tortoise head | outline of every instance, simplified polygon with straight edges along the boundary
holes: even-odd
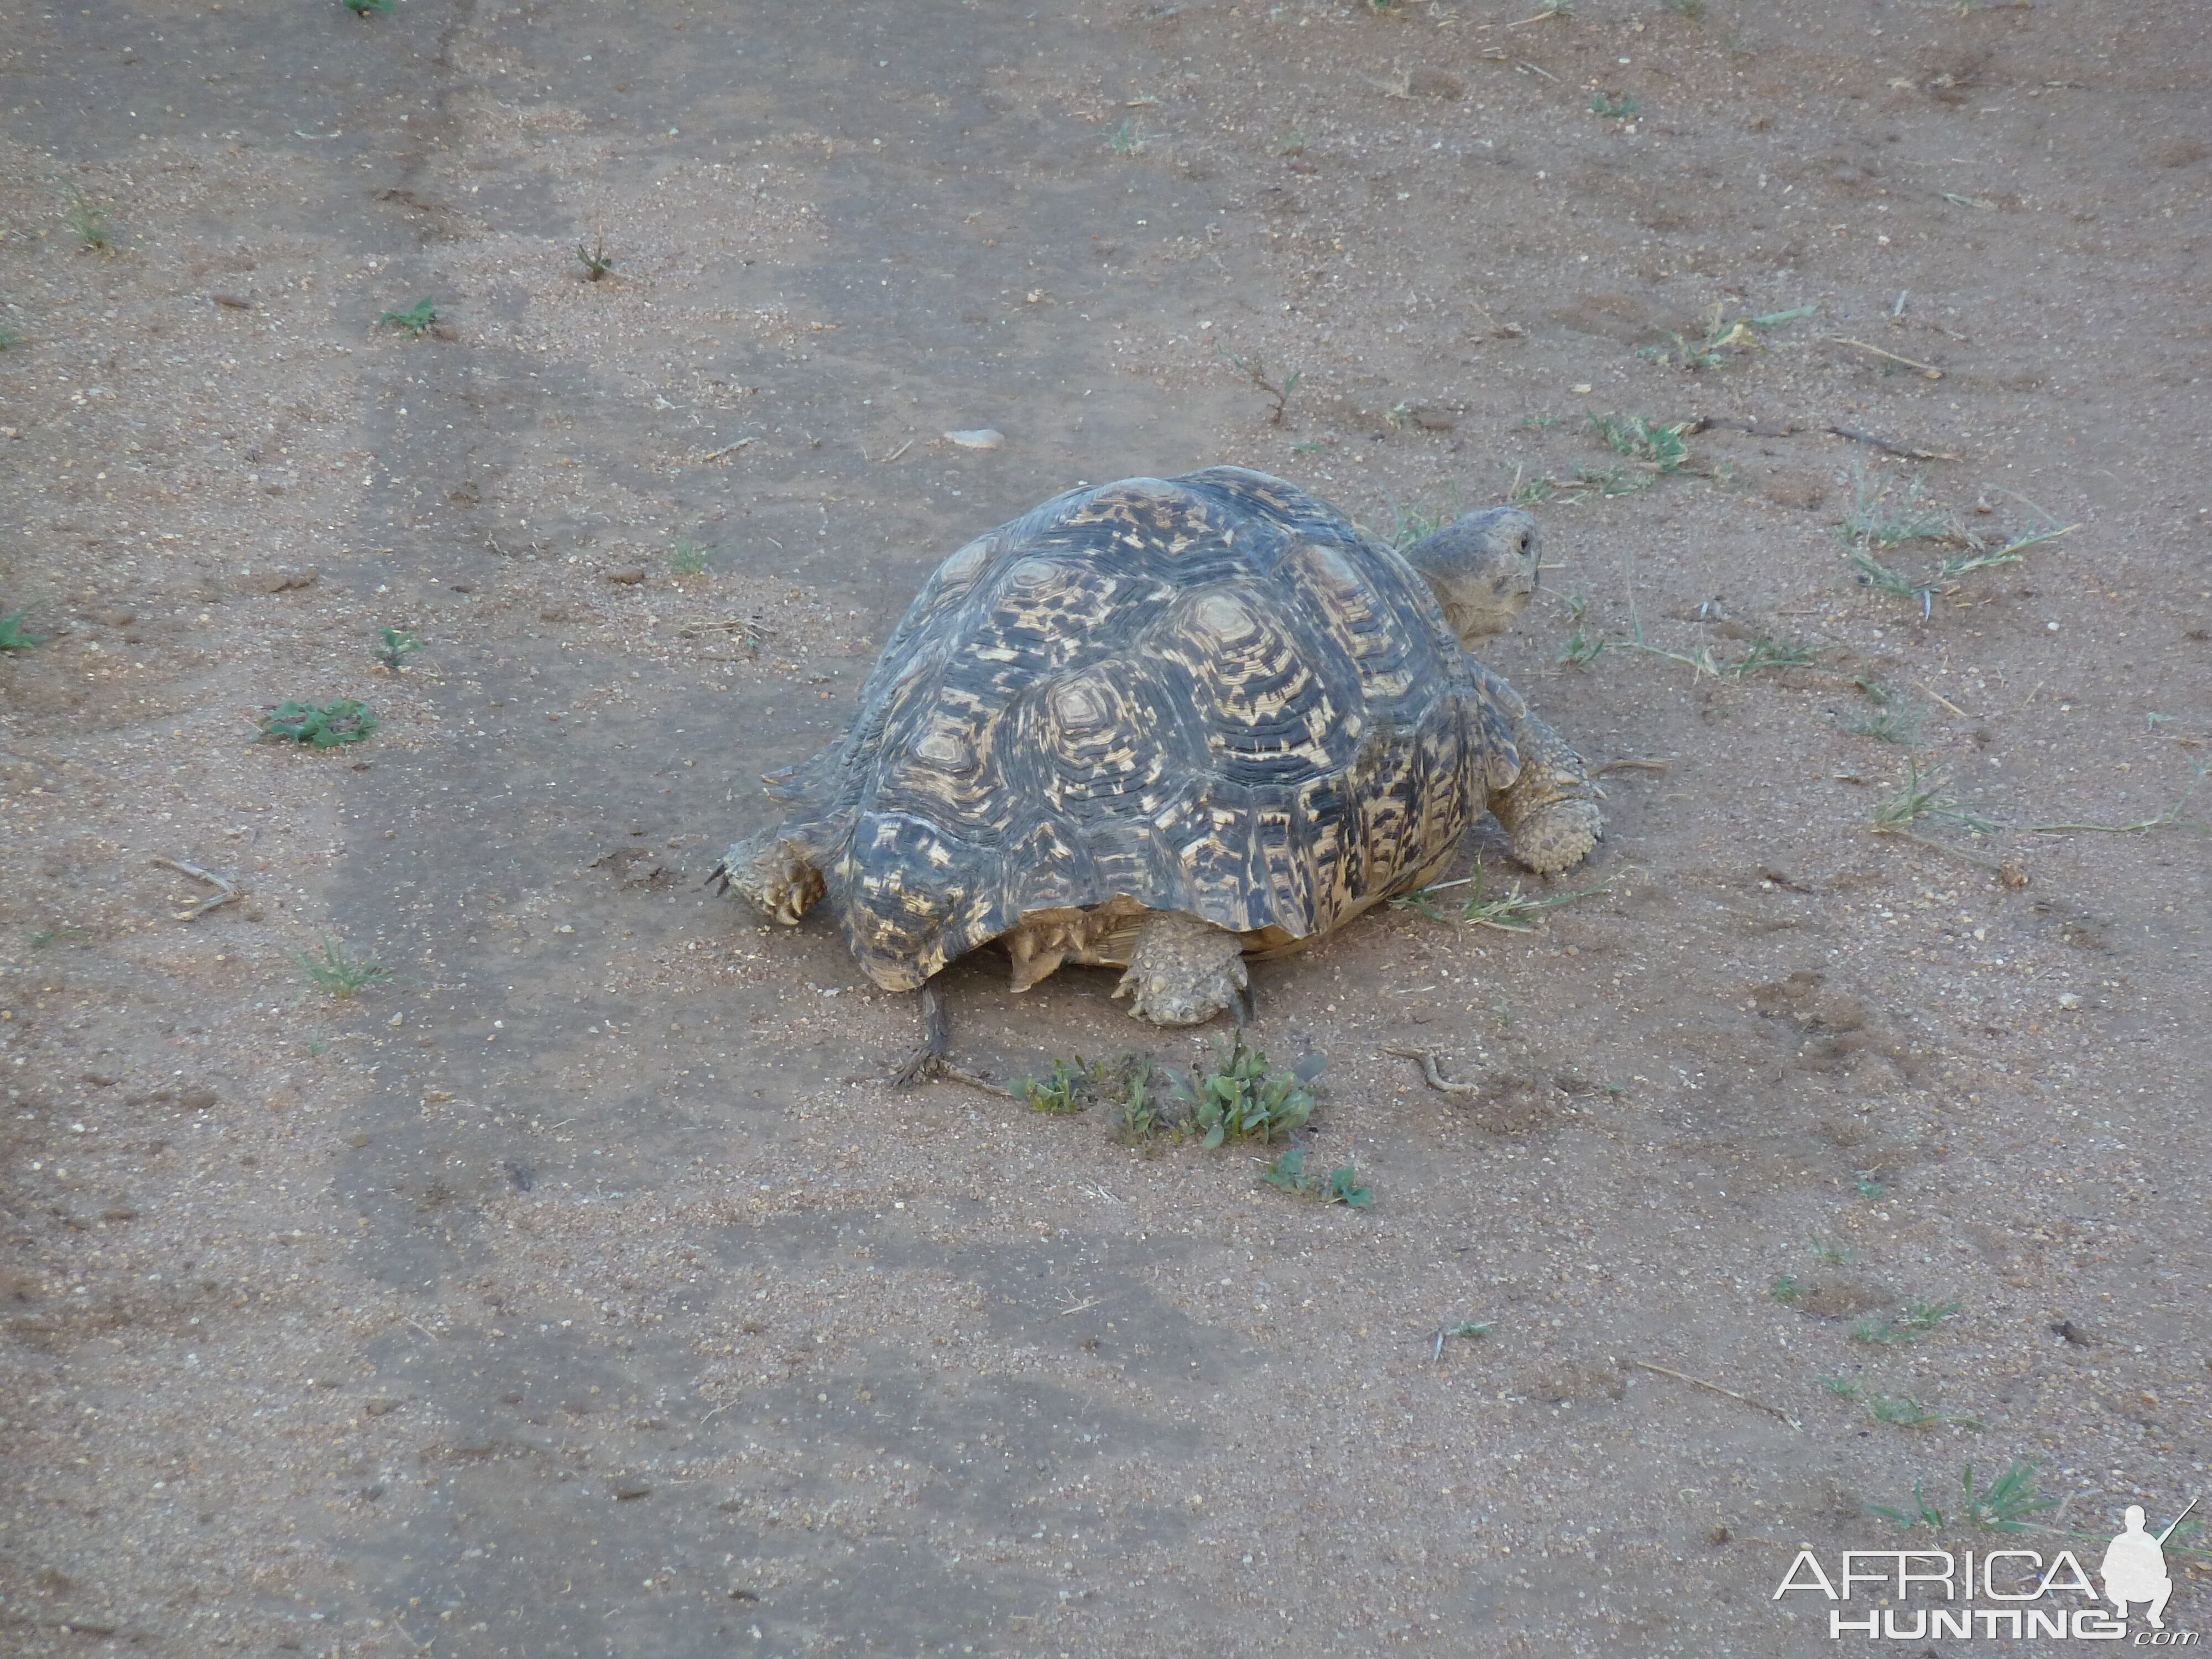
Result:
[[[1413,544],[1404,556],[1432,589],[1452,627],[1469,649],[1508,629],[1537,592],[1541,548],[1537,522],[1531,514],[1514,507],[1500,507],[1467,515]]]

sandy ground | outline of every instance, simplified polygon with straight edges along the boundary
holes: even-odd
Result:
[[[0,651],[0,1651],[48,1655],[1793,1655],[1839,1651],[1817,1595],[1771,1596],[1801,1547],[2101,1550],[2132,1502],[2160,1527],[2207,1481],[2207,794],[2185,799],[2212,736],[2207,31],[2189,3],[1497,6],[1489,0],[792,7],[136,3],[21,13],[0,47],[0,606],[25,648]],[[1387,909],[1259,977],[1261,1048],[1329,1056],[1312,1146],[1372,1188],[1359,1212],[1261,1187],[1257,1148],[1116,1145],[1105,1109],[1061,1118],[951,1085],[888,1091],[915,1010],[865,982],[828,925],[778,933],[699,886],[721,846],[769,819],[754,780],[829,740],[906,598],[951,548],[1069,484],[1231,461],[1291,477],[1387,536],[1414,515],[1520,498],[1546,520],[1547,594],[1490,659],[1606,775],[1610,837],[1523,933]],[[988,952],[948,974],[962,1062],[1006,1080],[1133,1047],[1187,1065],[1204,1042],[1131,1024],[1092,970],[1011,1000]],[[322,752],[251,739],[276,703],[368,702],[374,737]],[[2029,1463],[2046,1534],[1978,1529],[1961,1486]],[[2212,1626],[2207,1557],[2176,1554],[2171,1628]],[[1680,427],[1685,457],[1608,449],[1598,415]],[[343,1000],[311,984],[301,953],[390,969]],[[1996,1629],[1895,1652],[2045,1653]],[[1472,836],[1460,871],[1512,885],[1495,832]],[[1901,835],[1873,822],[1917,778],[1941,783]],[[428,296],[438,321],[418,338],[377,320]],[[395,673],[373,654],[387,626],[424,641]],[[1481,1093],[1431,1090],[1407,1047]]]

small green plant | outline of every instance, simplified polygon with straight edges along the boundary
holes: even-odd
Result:
[[[1055,1057],[1048,1078],[1024,1081],[1020,1090],[1034,1110],[1053,1115],[1072,1115],[1081,1112],[1091,1103],[1109,1068],[1103,1062],[1087,1061],[1078,1056],[1073,1060]]]
[[[354,957],[335,939],[325,939],[320,956],[304,951],[296,954],[296,958],[315,986],[335,998],[346,1000],[365,987],[390,981],[394,977],[391,970],[372,957]]]
[[[1351,1165],[1331,1170],[1325,1177],[1306,1173],[1304,1149],[1293,1146],[1286,1148],[1261,1175],[1261,1181],[1279,1189],[1313,1197],[1324,1203],[1342,1203],[1352,1208],[1367,1208],[1372,1205],[1370,1188],[1358,1183],[1356,1170]]]
[[[343,3],[357,16],[365,17],[376,13],[389,13],[394,9],[394,0],[343,0]]]
[[[1772,1299],[1786,1304],[1796,1302],[1801,1298],[1804,1291],[1803,1284],[1795,1276],[1786,1273],[1775,1276],[1770,1285],[1770,1295]]]
[[[1699,472],[1692,467],[1686,435],[1694,422],[1682,422],[1660,426],[1640,416],[1607,412],[1590,416],[1590,428],[1607,447],[1629,459],[1633,466],[1661,476]]]
[[[1308,147],[1310,141],[1307,133],[1294,130],[1286,133],[1274,143],[1273,153],[1279,156],[1294,156],[1303,154]]]
[[[1117,1115],[1124,1122],[1133,1102],[1140,1109],[1153,1070],[1149,1058],[1127,1052],[1112,1061],[1091,1061],[1079,1055],[1072,1059],[1054,1058],[1049,1075],[1024,1082],[1018,1091],[1035,1110],[1052,1115],[1073,1115],[1085,1111],[1093,1104],[1110,1100],[1124,1109]],[[1162,1126],[1155,1111],[1153,1122],[1139,1139],[1158,1132]]]
[[[1630,95],[1613,96],[1601,92],[1593,95],[1589,104],[1590,112],[1607,118],[1633,120],[1640,112],[1637,99]]]
[[[1677,331],[1666,331],[1667,343],[1640,348],[1637,355],[1644,360],[1692,371],[1718,368],[1738,360],[1741,354],[1764,349],[1762,332],[1811,317],[1818,312],[1818,305],[1807,305],[1773,313],[1728,319],[1724,305],[1716,304],[1707,313],[1703,337],[1694,339]]]
[[[1152,1090],[1152,1069],[1148,1060],[1132,1066],[1126,1091],[1117,1098],[1110,1138],[1123,1146],[1147,1148],[1159,1137],[1180,1127],[1178,1116]]]
[[[23,341],[23,337],[9,330],[0,328],[0,352],[3,352],[21,344]]]
[[[402,670],[408,658],[422,647],[422,641],[406,630],[391,625],[382,629],[375,654],[376,659],[395,674]]]
[[[708,555],[712,550],[707,545],[686,539],[679,539],[671,545],[668,554],[669,565],[678,575],[694,576],[704,574],[708,568]]]
[[[380,314],[378,319],[379,325],[403,331],[411,338],[419,338],[438,322],[438,314],[432,298],[426,295],[406,311],[388,311]]]
[[[1702,17],[1705,9],[1705,0],[1666,0],[1667,9],[1691,21],[1697,21]]]
[[[1868,1413],[1875,1420],[1896,1426],[1917,1429],[1933,1426],[1942,1420],[1939,1413],[1931,1411],[1911,1398],[1875,1395],[1867,1401]]]
[[[1124,119],[1109,138],[1109,147],[1116,155],[1132,156],[1143,154],[1147,146],[1147,140],[1138,124],[1133,119]]]
[[[1899,791],[1876,804],[1870,817],[1876,833],[1911,835],[1911,826],[1925,818],[1954,823],[1975,835],[1985,835],[1996,828],[1996,823],[1959,804],[1944,793],[1948,780],[1941,774],[1924,778],[1917,771],[1917,759],[1909,757],[1907,778]]]
[[[1917,1302],[1909,1304],[1904,1312],[1861,1322],[1852,1332],[1854,1340],[1873,1346],[1897,1346],[1914,1341],[1927,1335],[1959,1314],[1963,1303],[1956,1298],[1940,1304]]]
[[[1858,1380],[1840,1374],[1820,1376],[1816,1379],[1827,1393],[1838,1398],[1850,1399],[1856,1397],[1860,1392],[1862,1385]]]
[[[29,943],[33,949],[40,949],[63,939],[84,936],[87,930],[67,925],[34,930],[29,936]]]
[[[1440,1334],[1444,1338],[1479,1339],[1487,1335],[1494,1328],[1495,1322],[1463,1322],[1444,1328]]]
[[[1586,666],[1606,650],[1607,643],[1601,637],[1593,640],[1587,634],[1583,625],[1589,610],[1589,599],[1586,594],[1578,594],[1567,601],[1568,618],[1574,629],[1556,655],[1556,661],[1569,666]]]
[[[1848,733],[1908,747],[1917,742],[1925,712],[1882,681],[1861,678],[1854,682],[1874,706],[1866,714],[1844,723],[1842,729]]]
[[[289,701],[260,719],[262,738],[295,741],[320,750],[366,740],[378,728],[379,721],[365,703],[352,699],[341,699],[319,706]]]
[[[1517,879],[1508,894],[1492,896],[1486,893],[1486,872],[1479,867],[1473,876],[1417,890],[1392,902],[1437,921],[1450,919],[1437,905],[1433,895],[1462,885],[1471,886],[1472,891],[1463,902],[1458,920],[1502,931],[1528,933],[1535,931],[1528,923],[1538,912],[1610,890],[1605,886],[1547,896],[1525,896]]]
[[[44,641],[44,637],[29,633],[24,625],[27,612],[20,611],[0,617],[0,652],[27,652]]]
[[[115,232],[106,209],[94,203],[80,191],[72,191],[72,203],[64,215],[64,221],[77,238],[81,251],[106,252],[111,251]]]
[[[1270,378],[1262,359],[1255,355],[1249,358],[1230,353],[1217,343],[1216,355],[1243,374],[1250,384],[1273,400],[1273,408],[1269,424],[1279,427],[1285,423],[1288,403],[1302,378],[1302,371],[1294,369],[1279,378]]]
[[[1978,1489],[1972,1464],[1967,1465],[1961,1477],[1960,1506],[1948,1515],[1928,1500],[1918,1480],[1915,1484],[1911,1510],[1867,1504],[1868,1511],[1891,1520],[1908,1529],[1923,1525],[1937,1533],[1964,1527],[2004,1532],[2021,1532],[2038,1525],[2034,1516],[2058,1507],[2058,1500],[2042,1494],[2036,1481],[2040,1462],[2015,1461],[1990,1485]]]
[[[1327,1064],[1325,1056],[1310,1054],[1290,1071],[1273,1072],[1265,1054],[1248,1046],[1242,1027],[1223,1041],[1212,1067],[1177,1084],[1194,1105],[1194,1121],[1207,1148],[1217,1147],[1231,1138],[1256,1138],[1264,1144],[1304,1126],[1316,1104],[1309,1085]]]
[[[1887,1196],[1889,1190],[1887,1185],[1871,1174],[1863,1173],[1855,1179],[1854,1189],[1859,1197],[1871,1200],[1880,1200]]]
[[[1395,550],[1403,552],[1426,537],[1456,522],[1462,515],[1455,494],[1449,506],[1433,505],[1425,500],[1403,508],[1391,497],[1392,528],[1386,540]]]
[[[1808,1243],[1817,1261],[1826,1265],[1849,1265],[1856,1261],[1856,1252],[1850,1248],[1830,1245],[1816,1237],[1808,1236]]]
[[[580,242],[576,248],[576,257],[582,264],[586,280],[594,283],[600,282],[616,270],[617,262],[605,251],[603,234],[596,237],[592,245],[588,247]]]

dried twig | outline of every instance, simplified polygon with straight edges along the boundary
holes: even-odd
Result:
[[[1595,768],[1591,775],[1598,777],[1617,770],[1635,770],[1663,772],[1668,769],[1671,763],[1662,759],[1625,758],[1606,763]]]
[[[2022,833],[2064,833],[2084,832],[2123,834],[2142,832],[2163,827],[2176,827],[2212,832],[2212,824],[2200,820],[2183,820],[2179,815],[2192,794],[2205,780],[2208,771],[2191,762],[2196,775],[2172,807],[2157,817],[2124,824],[2106,824],[2088,823],[2057,823],[2020,826]]]
[[[1914,682],[1916,687],[1960,718],[1971,718],[1964,709],[1934,690],[1923,682]]]
[[[1384,1052],[1419,1060],[1425,1079],[1431,1087],[1444,1093],[1472,1096],[1480,1093],[1480,1085],[1472,1082],[1454,1082],[1444,1078],[1440,1072],[1434,1051],[1391,1047]]]
[[[1939,380],[1944,377],[1944,371],[1939,368],[1900,356],[1869,343],[1844,337],[1827,336],[1832,342],[1869,351],[1874,355],[1916,370],[1929,380]]]
[[[1853,428],[1832,425],[1825,428],[1829,434],[1867,444],[1885,453],[1915,459],[1954,461],[1963,459],[1960,455],[1947,452],[1933,452],[1893,442],[1876,435]]]
[[[163,856],[155,856],[150,861],[207,884],[219,890],[217,893],[200,902],[191,910],[179,915],[177,920],[188,921],[197,920],[210,911],[239,897],[240,889],[228,879],[193,865]]]
[[[714,463],[745,447],[759,441],[757,436],[748,436],[701,457],[699,465],[706,465]]]
[[[1824,429],[1832,434],[1867,444],[1885,453],[1919,460],[1955,461],[1963,459],[1960,455],[1948,452],[1929,451],[1883,439],[1878,435],[1844,427],[1831,425]]]
[[[1802,1430],[1802,1425],[1780,1408],[1710,1382],[1652,1363],[1638,1359],[1627,1363],[1657,1374],[1664,1375],[1725,1396],[1770,1414],[1793,1429]]]

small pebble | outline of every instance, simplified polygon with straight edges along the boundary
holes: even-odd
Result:
[[[948,431],[943,434],[945,440],[960,447],[983,450],[997,450],[1004,445],[1006,436],[994,428]]]

